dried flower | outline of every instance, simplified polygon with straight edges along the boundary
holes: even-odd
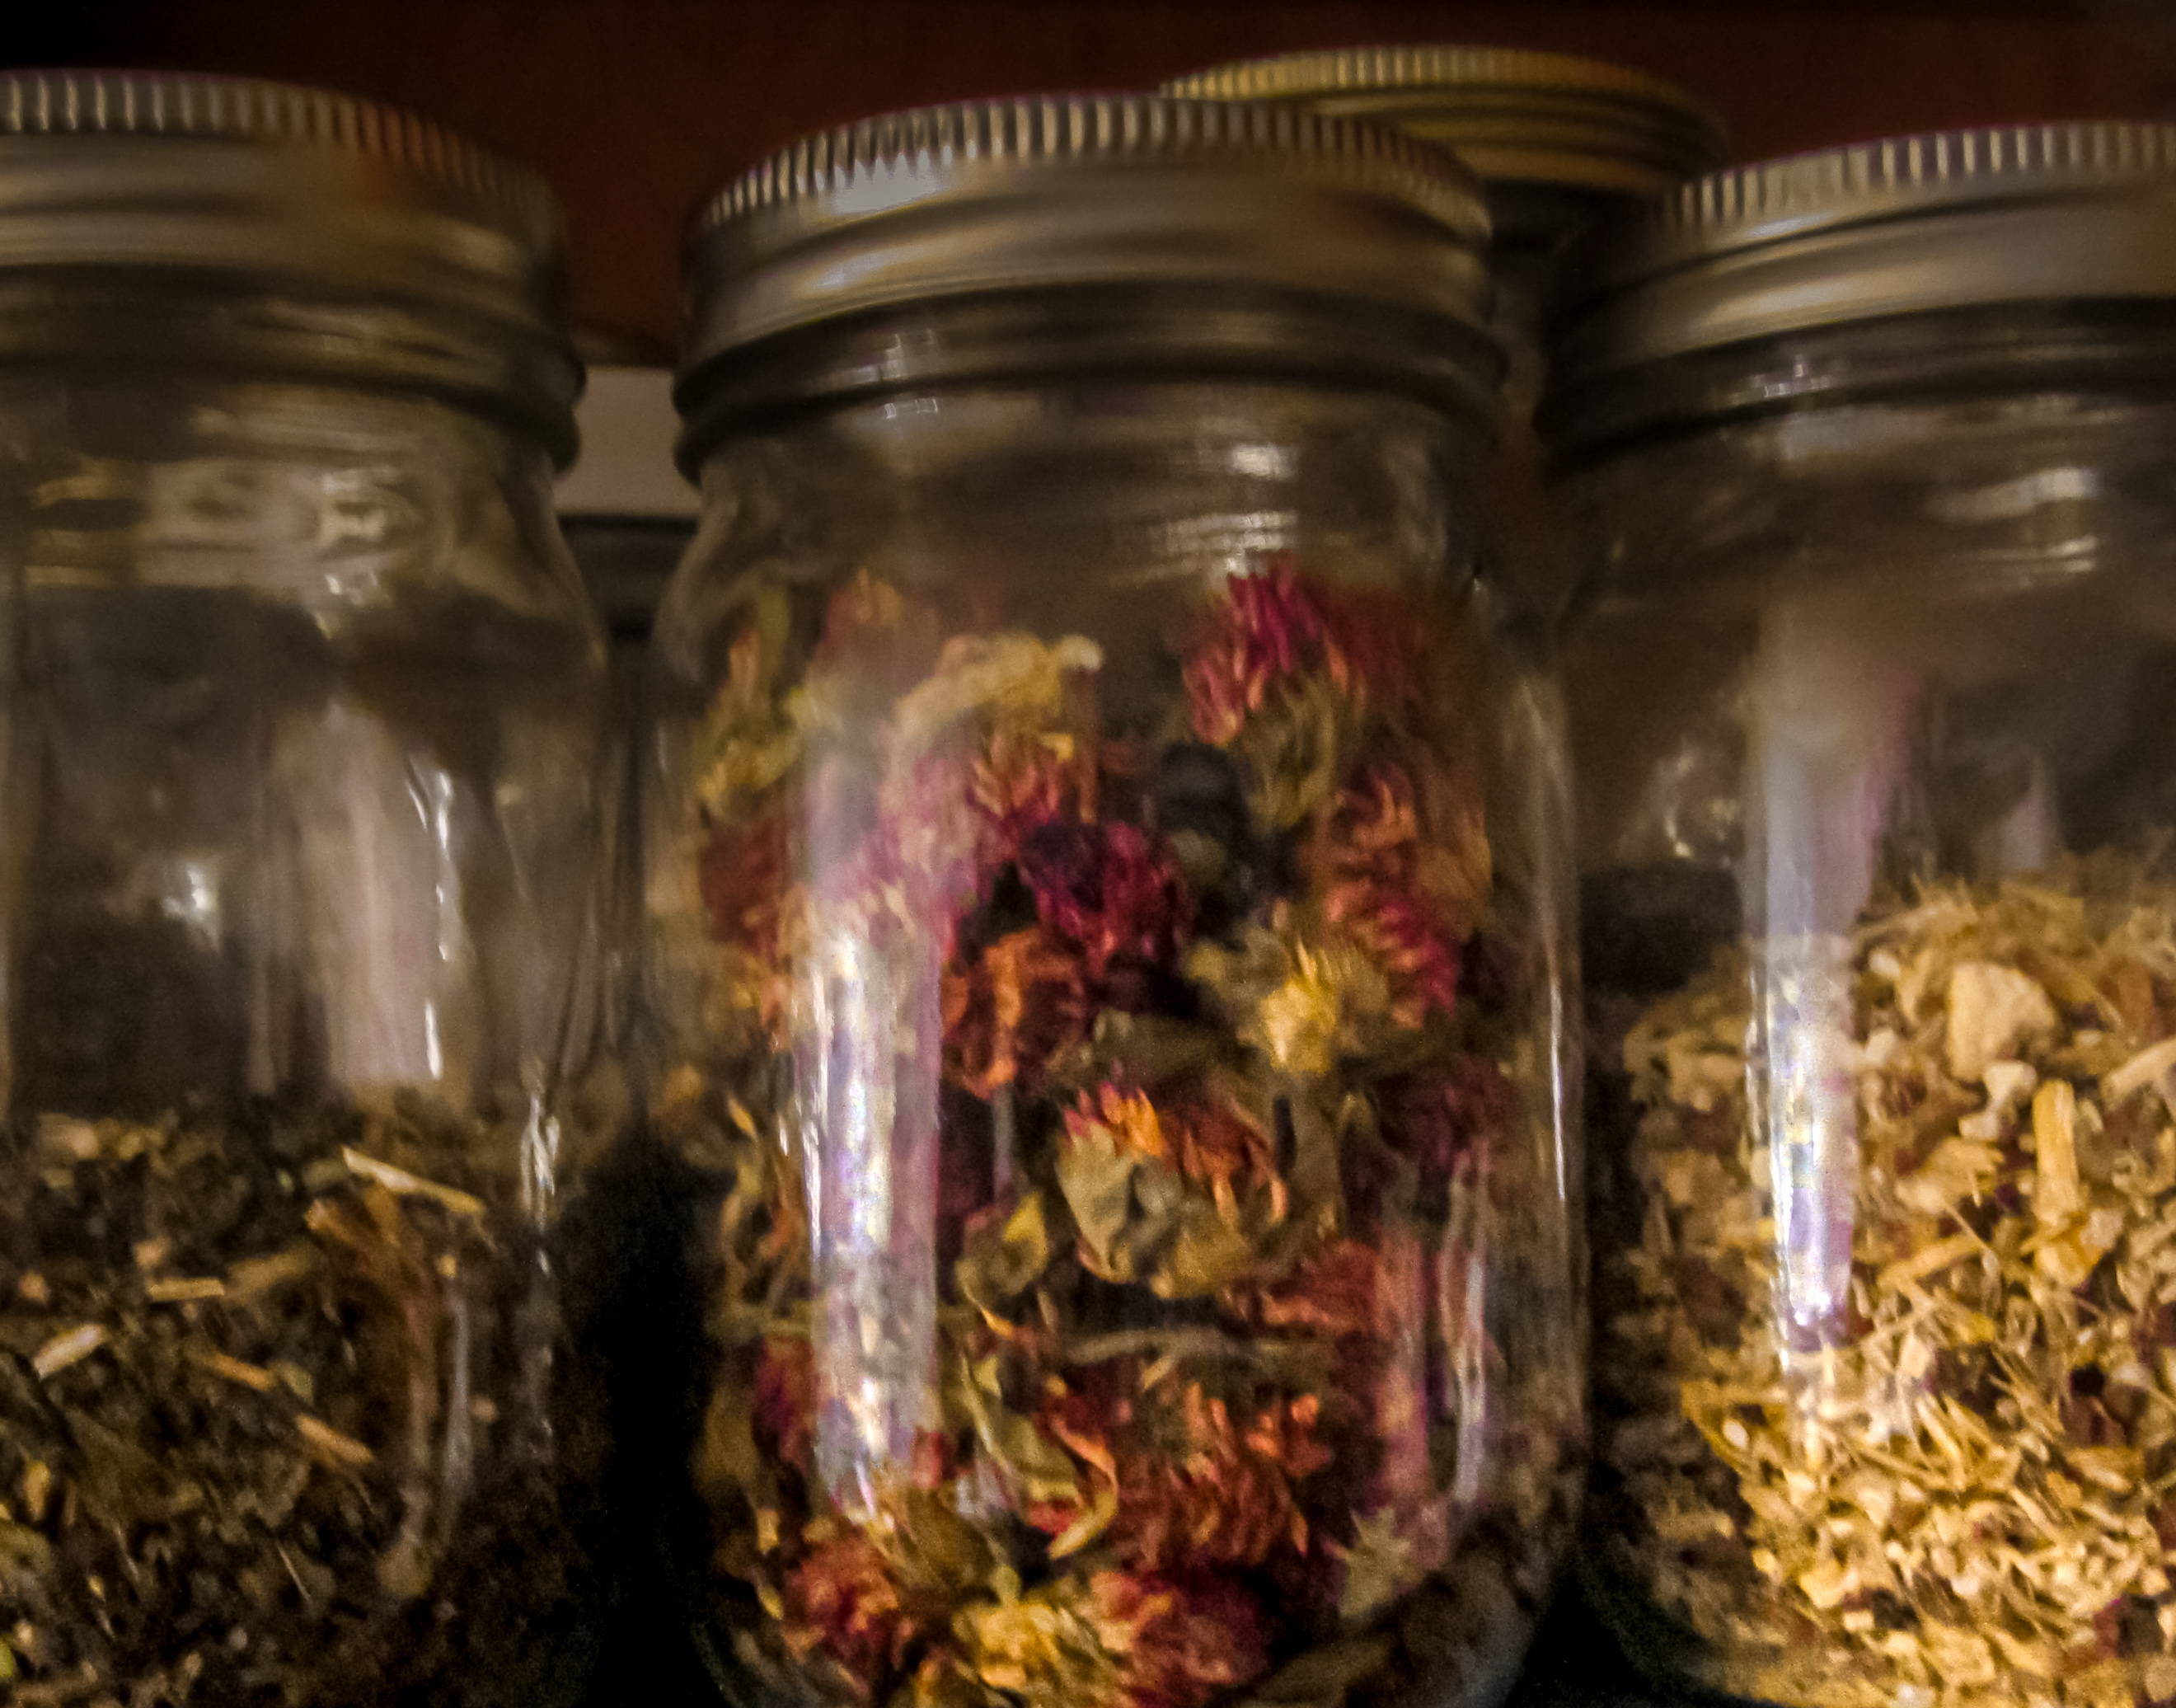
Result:
[[[1202,740],[1220,746],[1236,739],[1250,717],[1262,712],[1276,688],[1319,676],[1342,694],[1358,688],[1352,666],[1314,596],[1289,568],[1231,578],[1226,585],[1227,597],[1216,604],[1205,633],[1189,650],[1184,672],[1194,729]]]
[[[765,1340],[757,1359],[754,1402],[755,1418],[764,1440],[780,1460],[800,1470],[807,1468],[813,1443],[816,1384],[811,1348],[806,1339]]]
[[[1280,904],[1268,924],[1250,924],[1237,934],[1236,946],[1218,943],[1197,944],[1186,961],[1186,971],[1210,994],[1239,1037],[1281,1073],[1304,1076],[1327,1075],[1342,1060],[1379,1054],[1388,1048],[1391,1028],[1397,1026],[1391,983],[1380,961],[1346,935],[1312,925],[1295,910]]]
[[[1044,924],[1079,946],[1088,976],[1101,981],[1121,957],[1156,963],[1168,960],[1183,933],[1186,906],[1174,869],[1137,827],[1124,824],[1089,824],[1051,821],[1042,825],[1019,842],[1019,865]]]
[[[819,1538],[787,1575],[785,1586],[783,1637],[791,1651],[803,1656],[819,1650],[836,1662],[849,1681],[870,1681],[902,1666],[917,1641],[942,1624],[942,1606],[916,1606],[878,1544],[867,1535],[851,1530]]]
[[[1033,1089],[1047,1062],[1085,1035],[1093,1008],[1077,949],[1039,926],[1002,937],[963,961],[956,959],[944,971],[942,996],[948,1075],[978,1097],[988,1099],[1001,1088],[1020,1084]]]
[[[1395,1117],[1387,1129],[1400,1148],[1413,1160],[1424,1180],[1449,1182],[1465,1157],[1503,1150],[1518,1112],[1516,1092],[1499,1066],[1486,1058],[1467,1055],[1450,1063],[1442,1073],[1407,1080],[1391,1101]]]
[[[1267,1399],[1234,1416],[1231,1401],[1208,1394],[1199,1383],[1178,1384],[1178,1404],[1123,1391],[1137,1372],[1126,1368],[1067,1388],[1044,1405],[1037,1425],[1080,1460],[1089,1472],[1077,1497],[1032,1508],[1030,1522],[1061,1539],[1077,1531],[1106,1488],[1116,1489],[1112,1515],[1098,1531],[1129,1566],[1162,1570],[1195,1563],[1259,1565],[1280,1548],[1304,1552],[1309,1532],[1294,1486],[1331,1462],[1331,1450],[1316,1434],[1321,1408],[1316,1395]]]
[[[1250,1317],[1273,1329],[1305,1328],[1335,1338],[1372,1335],[1381,1328],[1380,1260],[1372,1244],[1350,1238],[1336,1242],[1310,1254],[1290,1276],[1259,1289],[1243,1307]]]
[[[1433,1015],[1449,1016],[1455,1004],[1459,982],[1459,954],[1430,908],[1419,897],[1390,886],[1366,880],[1342,883],[1324,898],[1324,916],[1380,967],[1390,991],[1388,1012],[1397,1025],[1417,1029]]]
[[[962,1614],[963,1641],[982,1679],[990,1686],[1033,1702],[1074,1702],[1089,1708],[1198,1708],[1221,1691],[1245,1684],[1265,1670],[1266,1631],[1259,1609],[1242,1587],[1204,1574],[1174,1579],[1102,1570],[1083,1579],[1069,1579],[1015,1601],[971,1609]]]
[[[1512,1132],[1509,1084],[1473,1044],[1518,1012],[1464,976],[1491,881],[1479,795],[1439,737],[1451,718],[1417,687],[1445,649],[1402,601],[1314,584],[1285,562],[1226,581],[1178,659],[1185,704],[1103,705],[1154,677],[1113,672],[1085,637],[955,634],[900,592],[863,577],[831,601],[797,680],[786,607],[753,597],[750,642],[713,711],[715,791],[689,840],[709,852],[696,916],[743,1006],[786,1020],[754,1041],[718,1023],[718,1095],[676,1094],[673,1131],[698,1124],[734,1171],[714,1227],[711,1328],[722,1349],[698,1471],[715,1525],[714,1569],[742,1580],[770,1617],[733,1633],[733,1651],[769,1688],[925,1708],[1197,1708],[1230,1692],[1325,1708],[1395,1675],[1455,1667],[1485,1640],[1434,1605],[1469,1604],[1513,1628],[1531,1607],[1568,1493],[1575,1402],[1531,1419],[1489,1363],[1484,1156]],[[839,1008],[882,990],[878,1013],[841,1026]],[[1499,1466],[1482,1449],[1501,1438],[1530,1462]]]

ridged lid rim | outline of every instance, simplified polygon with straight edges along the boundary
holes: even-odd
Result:
[[[11,284],[57,275],[91,277],[119,290],[105,317],[73,312],[79,293],[61,291],[10,329],[7,359],[36,351],[106,359],[127,345],[131,362],[183,361],[245,373],[384,385],[428,394],[519,422],[562,460],[571,452],[579,373],[567,324],[564,227],[556,198],[542,179],[429,120],[359,96],[255,79],[136,70],[0,71],[0,272]],[[167,298],[141,316],[122,305],[138,284]],[[291,298],[299,313],[230,309]]]
[[[1483,44],[1394,43],[1303,51],[1222,63],[1171,79],[1162,86],[1167,95],[1226,100],[1294,100],[1333,92],[1397,89],[1484,88],[1623,97],[1682,117],[1697,127],[1721,126],[1712,108],[1685,88],[1656,73],[1613,61],[1550,51]]]
[[[959,101],[901,110],[830,128],[799,139],[738,175],[701,204],[688,232],[691,247],[764,213],[843,198],[888,185],[909,201],[916,182],[934,194],[946,175],[966,169],[1025,172],[1044,168],[1161,164],[1248,157],[1337,171],[1352,187],[1391,196],[1456,231],[1487,232],[1477,180],[1455,157],[1389,129],[1266,105],[1183,99],[1152,94],[1083,92]],[[874,203],[859,212],[882,212],[885,204]]]
[[[1961,310],[2058,303],[2176,299],[2176,123],[2087,120],[1916,133],[1797,155],[1711,174],[1595,237],[1563,271],[1548,413],[1568,443],[1586,432],[1576,394],[1587,386],[1681,357],[1823,329]]]
[[[1319,373],[1338,362],[1419,390],[1449,383],[1466,400],[1493,390],[1497,356],[1488,345],[1489,213],[1481,184],[1455,155],[1390,128],[1289,108],[1090,91],[956,102],[884,115],[805,137],[739,175],[700,207],[688,228],[680,400],[692,422],[838,394],[834,381],[776,367],[782,336],[822,326],[862,329],[894,311],[1043,303],[1066,315],[1113,292],[1151,292],[1160,306],[1132,328],[1102,328],[1100,363]],[[1007,373],[1051,373],[1091,358],[1079,336],[1037,356],[1024,328],[1009,321]],[[931,361],[955,380],[995,356],[986,349]],[[1287,329],[1273,336],[1263,315],[1273,303]],[[904,371],[887,356],[867,383]],[[1373,324],[1356,356],[1354,319]],[[1451,346],[1474,351],[1470,362],[1444,356]]]
[[[388,167],[454,192],[471,201],[476,215],[534,244],[546,247],[561,242],[563,222],[557,198],[542,177],[419,114],[344,92],[258,79],[195,73],[60,69],[0,72],[0,139],[131,139],[271,144],[313,150]]]
[[[1617,239],[1614,276],[1631,276],[1684,260],[1716,257],[1818,228],[1933,211],[1948,206],[2046,195],[2096,186],[2118,188],[2176,176],[2176,123],[2148,121],[2091,120],[1922,133],[1814,150],[1714,171],[1692,181],[1644,210]]]
[[[1463,149],[1483,180],[1507,178],[1618,188],[1625,168],[1608,155],[1636,155],[1651,168],[1656,185],[1713,168],[1727,157],[1727,130],[1719,115],[1690,90],[1654,73],[1613,62],[1547,51],[1484,45],[1406,43],[1307,51],[1215,66],[1167,81],[1165,93],[1188,97],[1286,103],[1335,103],[1376,98],[1395,105],[1382,116],[1425,128],[1429,138]]]

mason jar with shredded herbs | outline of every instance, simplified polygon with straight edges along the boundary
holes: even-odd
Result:
[[[551,520],[550,474],[570,451],[577,369],[563,321],[559,216],[541,185],[419,120],[337,95],[228,79],[28,72],[0,77],[0,514],[8,519],[0,808],[0,1702],[249,1708],[572,1703],[595,1667],[601,1412],[574,1344],[585,1148],[563,1091],[581,966],[595,955],[602,639]]]
[[[1847,944],[1849,1006],[1832,1053],[1857,1132],[1853,1168],[1808,1176],[1747,1118],[1749,979],[1738,954],[1640,1015],[1622,1047],[1635,1116],[1624,1172],[1640,1232],[1604,1261],[1597,1372],[1608,1408],[1603,1448],[1610,1560],[1717,1650],[1706,1680],[1751,1696],[1796,1698],[1809,1684],[1805,1648],[1850,1657],[1825,1700],[1885,1702],[1921,1690],[1961,1702],[2039,1687],[2061,1700],[2161,1700],[2176,1690],[2176,1616],[2167,1564],[2176,1514],[2176,886],[2127,866],[1976,886],[1935,884],[1871,911]],[[1787,1228],[1818,1219],[1849,1252],[1819,1319],[1793,1318]]]
[[[1655,212],[1579,274],[1546,414],[1591,564],[1565,659],[1582,795],[1583,949],[1591,1042],[1597,1436],[1586,1576],[1635,1658],[1656,1678],[1805,1708],[1999,1708],[2176,1700],[2176,604],[2168,573],[2176,335],[2176,129],[2088,123],[1901,139],[1720,174]]]

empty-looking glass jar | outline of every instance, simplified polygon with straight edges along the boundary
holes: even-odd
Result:
[[[6,1119],[0,1138],[0,1697],[14,1701],[264,1705],[563,1700],[579,1684],[583,1609],[560,1480],[596,1442],[552,1397],[558,1315],[549,1246],[572,1155],[553,1102],[577,945],[588,922],[602,644],[551,517],[551,468],[570,450],[576,370],[559,313],[559,218],[541,186],[419,121],[344,98],[271,85],[182,77],[26,73],[0,84],[0,555],[25,583],[25,688],[8,770],[4,863]]]
[[[1792,160],[1705,181],[1595,261],[1592,293],[1565,333],[1553,421],[1597,565],[1571,653],[1596,1064],[1597,1474],[1593,1559],[1638,1656],[1666,1675],[1807,1707],[2156,1701],[2176,1694],[2176,130],[2092,124],[1928,137]]]
[[[1053,98],[906,114],[810,140],[729,188],[694,235],[683,457],[701,473],[707,514],[660,617],[648,835],[654,998],[670,1056],[651,1113],[703,1175],[704,1422],[694,1457],[701,1623],[734,1700],[1165,1708],[1248,1700],[1488,1702],[1505,1689],[1559,1548],[1582,1437],[1564,1107],[1564,869],[1554,763],[1513,764],[1506,700],[1531,686],[1475,579],[1479,484],[1500,360],[1486,339],[1481,198],[1455,160],[1389,133],[1287,112],[1149,99]]]

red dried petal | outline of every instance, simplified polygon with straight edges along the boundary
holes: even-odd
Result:
[[[1200,638],[1188,649],[1182,667],[1194,731],[1202,740],[1221,745],[1235,738],[1249,717],[1264,708],[1273,686],[1303,673],[1319,672],[1341,687],[1352,683],[1352,673],[1312,593],[1286,563],[1265,571],[1228,578]]]
[[[819,1543],[787,1575],[784,1586],[786,1613],[781,1633],[791,1650],[802,1656],[821,1650],[835,1660],[857,1685],[871,1690],[878,1678],[902,1664],[911,1646],[942,1619],[942,1610],[913,1607],[882,1553],[867,1536],[852,1531]]]
[[[1257,1679],[1268,1667],[1268,1625],[1259,1604],[1243,1587],[1227,1578],[1203,1573],[1180,1577],[1103,1570],[1090,1580],[1087,1610],[1102,1646],[1119,1662],[1116,1708],[1197,1708],[1216,1695]]]
[[[1118,1511],[1103,1540],[1130,1564],[1153,1570],[1199,1562],[1258,1566],[1281,1550],[1304,1550],[1309,1533],[1293,1485],[1330,1464],[1333,1454],[1319,1436],[1320,1402],[1314,1395],[1269,1400],[1235,1418],[1227,1402],[1190,1384],[1178,1409],[1138,1414],[1128,1395],[1137,1375],[1129,1362],[1047,1402],[1038,1415],[1038,1425],[1091,1470],[1080,1499],[1038,1506],[1025,1515],[1031,1523],[1053,1535],[1066,1530],[1115,1480]]]
[[[1378,1327],[1380,1262],[1374,1248],[1359,1240],[1341,1239],[1322,1248],[1306,1259],[1289,1277],[1262,1290],[1242,1308],[1267,1327],[1307,1329],[1333,1338],[1373,1335]]]
[[[1325,586],[1301,579],[1287,557],[1259,572],[1227,579],[1221,597],[1183,656],[1182,668],[1194,729],[1201,740],[1221,745],[1232,741],[1281,683],[1303,676],[1318,676],[1346,695],[1383,704],[1412,704],[1420,680],[1416,623],[1409,600],[1393,593]]]
[[[1411,1082],[1391,1100],[1384,1136],[1415,1161],[1425,1182],[1445,1182],[1465,1157],[1499,1153],[1518,1113],[1517,1091],[1496,1063],[1483,1056],[1466,1055],[1454,1058],[1439,1074]]]
[[[1325,897],[1324,914],[1345,931],[1382,969],[1391,987],[1391,1014],[1402,1025],[1423,1025],[1432,1013],[1447,1016],[1455,1009],[1461,955],[1433,909],[1420,897],[1369,879],[1342,884]]]
[[[1186,901],[1177,871],[1140,829],[1123,823],[1101,824],[1056,822],[1045,824],[1020,846],[1019,867],[1044,923],[1080,946],[1090,977],[1101,981],[1121,956],[1161,963],[1172,957],[1185,923]]]
[[[788,884],[789,858],[786,821],[783,813],[771,813],[753,821],[721,827],[711,834],[698,865],[698,880],[713,940],[738,947],[767,960],[778,955],[780,923]]]
[[[990,944],[963,964],[956,960],[945,971],[941,998],[947,1075],[974,1095],[987,1101],[1003,1086],[1019,1084],[1031,1091],[1051,1059],[1085,1035],[1093,1009],[1078,954],[1044,928],[1015,933]]]
[[[759,1436],[781,1460],[805,1471],[811,1458],[815,1411],[815,1378],[812,1348],[808,1340],[765,1340],[756,1362],[754,1409]]]

